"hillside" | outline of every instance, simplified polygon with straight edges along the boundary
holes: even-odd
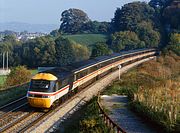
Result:
[[[108,37],[108,35],[102,34],[78,34],[74,35],[64,35],[65,38],[69,38],[69,39],[81,44],[86,45],[90,47],[96,43],[99,42],[106,42]]]

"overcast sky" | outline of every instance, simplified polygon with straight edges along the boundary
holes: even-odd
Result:
[[[60,24],[59,20],[61,16],[62,11],[63,11],[70,8],[77,8],[82,10],[86,12],[91,20],[106,21],[110,21],[112,17],[113,19],[114,13],[117,7],[120,7],[126,3],[128,3],[133,1],[135,0],[0,0],[0,22],[23,22],[35,24]],[[148,2],[150,0],[140,0]]]

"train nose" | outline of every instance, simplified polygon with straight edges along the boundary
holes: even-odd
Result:
[[[49,98],[34,98],[28,97],[28,102],[32,107],[43,108],[50,108],[51,106],[51,99]]]

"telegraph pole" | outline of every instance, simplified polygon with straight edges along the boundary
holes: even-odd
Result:
[[[7,71],[8,69],[8,51],[7,53]]]
[[[3,71],[4,69],[4,63],[5,53],[3,53]]]

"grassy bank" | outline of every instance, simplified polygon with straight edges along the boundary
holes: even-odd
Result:
[[[130,108],[134,111],[143,117],[158,125],[162,126],[166,132],[180,132],[180,105],[179,107],[180,99],[180,57],[175,55],[171,53],[171,55],[168,55],[158,58],[157,61],[151,61],[143,64],[136,69],[134,69],[126,74],[122,75],[122,80],[114,82],[111,86],[107,87],[107,88],[104,94],[124,94],[128,95],[131,101]]]
[[[90,47],[94,45],[95,43],[100,42],[106,42],[107,40],[107,35],[101,34],[79,34],[75,35],[64,35],[64,37],[68,38],[78,43],[89,46]]]
[[[0,106],[4,105],[5,104],[21,97],[26,95],[28,87],[29,84],[26,84],[22,85],[10,88],[9,89],[0,91]]]
[[[99,115],[97,102],[97,98],[96,97],[94,98],[78,111],[73,114],[72,117],[67,120],[66,119],[66,123],[62,123],[61,127],[55,132],[59,133],[58,132],[71,133],[80,133],[78,132],[85,133],[94,133],[92,132],[99,133],[110,133],[110,131],[104,124],[100,116]]]

